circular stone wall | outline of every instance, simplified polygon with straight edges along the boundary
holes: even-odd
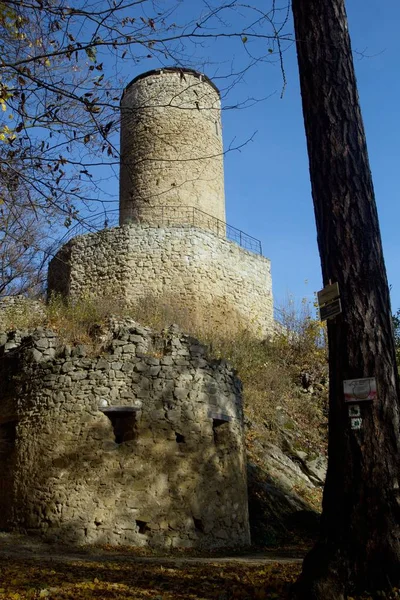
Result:
[[[272,286],[269,259],[252,253],[232,242],[221,238],[208,231],[189,226],[171,227],[158,227],[140,224],[134,224],[76,237],[61,248],[49,265],[48,289],[50,293],[59,293],[73,300],[90,297],[110,299],[132,305],[153,303],[160,307],[160,302],[177,309],[184,322],[188,319],[203,329],[210,326],[223,332],[229,329],[230,333],[243,326],[261,338],[272,334],[274,328]]]
[[[249,531],[241,386],[233,371],[225,362],[209,358],[204,345],[172,328],[160,335],[127,319],[102,331],[108,340],[99,356],[81,346],[63,347],[52,331],[16,332],[0,337],[0,376],[3,392],[0,404],[0,529],[16,528],[64,542],[127,544],[165,549],[173,547],[217,548],[249,544]]]
[[[150,223],[158,223],[163,220],[163,208],[167,207],[167,217],[171,218],[171,207],[179,213],[180,222],[192,223],[193,207],[225,222],[225,209],[220,100],[219,91],[206,76],[189,69],[174,69],[170,68],[146,73],[133,80],[125,89],[121,102],[121,162],[120,185],[120,224],[144,220]]]

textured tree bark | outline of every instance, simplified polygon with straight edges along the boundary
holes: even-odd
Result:
[[[303,572],[294,590],[295,598],[338,600],[351,593],[386,589],[400,584],[400,489],[399,386],[395,358],[390,302],[372,181],[354,71],[344,0],[292,0],[296,36],[304,119],[309,157],[311,182],[324,284],[339,282],[343,313],[328,323],[330,380],[329,461],[323,504],[320,539],[304,561]],[[351,431],[348,407],[344,401],[343,380],[376,376],[378,396],[376,401],[361,403],[362,429]]]

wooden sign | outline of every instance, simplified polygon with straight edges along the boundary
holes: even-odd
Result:
[[[337,281],[336,283],[325,286],[321,291],[317,293],[320,316],[321,321],[333,318],[340,314],[342,311],[341,301],[339,295],[339,287]]]
[[[337,281],[336,283],[325,286],[322,290],[317,293],[319,307],[331,302],[339,297],[339,287]]]
[[[320,307],[320,320],[322,321],[333,318],[340,314],[342,311],[341,302],[340,298],[338,298]]]

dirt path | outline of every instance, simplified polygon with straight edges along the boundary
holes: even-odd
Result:
[[[92,547],[69,547],[53,544],[48,544],[36,538],[13,533],[0,532],[0,562],[10,559],[15,559],[61,563],[86,562],[102,562],[106,563],[115,562],[129,562],[173,565],[177,567],[182,565],[233,564],[250,565],[254,566],[277,562],[282,564],[291,563],[302,563],[304,552],[298,549],[274,550],[252,554],[217,556],[200,557],[196,556],[140,556],[133,551],[129,552],[123,549],[107,549]]]

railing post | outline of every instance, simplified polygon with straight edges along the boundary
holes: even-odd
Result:
[[[240,239],[239,244],[242,248],[242,231],[239,232],[240,236],[239,234],[239,241]]]

